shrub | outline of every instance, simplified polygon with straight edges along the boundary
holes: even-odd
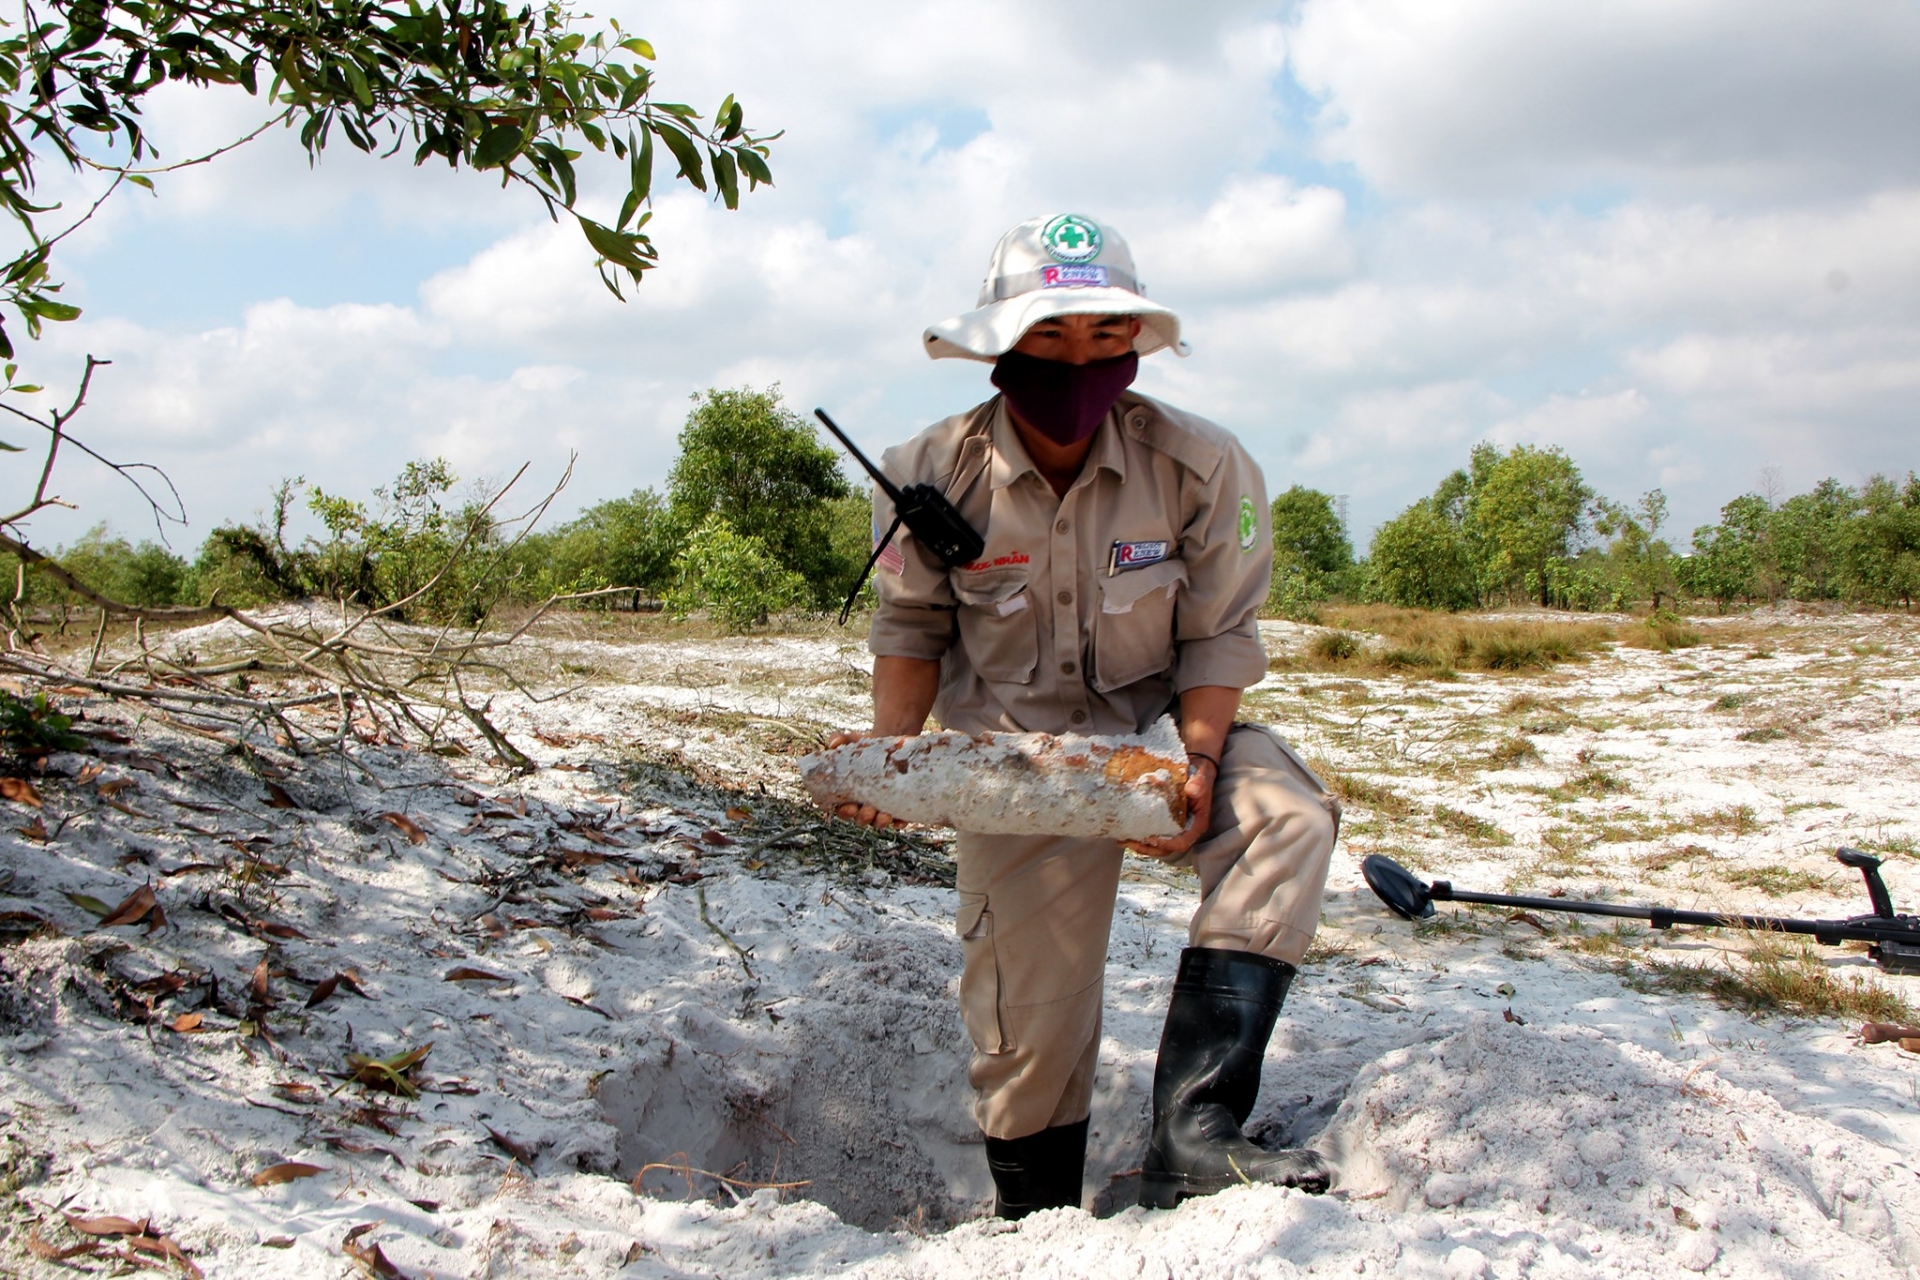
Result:
[[[1309,655],[1318,661],[1335,664],[1346,663],[1358,657],[1362,651],[1362,643],[1358,636],[1346,631],[1326,631],[1314,636],[1308,647]]]
[[[758,540],[735,531],[723,517],[710,515],[688,539],[674,561],[676,580],[667,597],[668,608],[680,617],[701,608],[730,631],[744,632],[767,620],[772,613],[797,605],[807,598],[806,584],[800,576],[778,563]]]

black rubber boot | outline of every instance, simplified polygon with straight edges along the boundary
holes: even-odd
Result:
[[[1014,1221],[1040,1209],[1081,1206],[1085,1152],[1089,1121],[1083,1120],[1074,1124],[1052,1127],[1018,1139],[985,1138],[988,1162],[996,1187],[996,1215]]]
[[[1183,1198],[1213,1193],[1236,1185],[1265,1182],[1320,1193],[1331,1184],[1332,1168],[1312,1150],[1268,1150],[1247,1140],[1240,1128],[1252,1110],[1258,1092],[1263,1055],[1295,970],[1287,963],[1252,953],[1206,948],[1184,949],[1161,1042],[1154,1083],[1152,1131],[1141,1177],[1140,1204],[1150,1208],[1172,1208]]]

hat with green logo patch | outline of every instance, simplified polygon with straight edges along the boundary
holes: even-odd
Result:
[[[1141,356],[1168,347],[1184,357],[1190,350],[1180,337],[1180,322],[1174,311],[1146,299],[1125,240],[1112,228],[1086,216],[1068,213],[1032,219],[1005,233],[993,253],[976,309],[926,329],[923,344],[931,358],[962,358],[991,361],[1008,351],[1035,322],[1062,315],[1133,315],[1143,322],[1133,347]]]

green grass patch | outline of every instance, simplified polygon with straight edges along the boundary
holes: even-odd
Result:
[[[1630,970],[1622,975],[1638,989],[1703,994],[1719,1003],[1745,1011],[1909,1023],[1917,1016],[1909,1001],[1872,978],[1856,974],[1836,975],[1828,966],[1812,941],[1775,934],[1754,934],[1755,944],[1743,961],[1730,959],[1723,965],[1696,965],[1655,961],[1647,963],[1645,978],[1637,978]]]

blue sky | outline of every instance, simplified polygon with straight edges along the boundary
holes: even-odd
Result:
[[[661,270],[623,306],[604,294],[579,235],[488,180],[337,151],[313,170],[289,137],[275,136],[111,205],[60,261],[85,316],[23,353],[29,371],[58,390],[88,352],[113,359],[76,431],[104,451],[167,466],[193,522],[172,541],[190,548],[217,522],[250,518],[283,475],[362,495],[412,458],[443,454],[467,478],[556,477],[572,450],[582,458],[565,510],[662,481],[691,394],[707,386],[779,383],[796,409],[828,403],[864,442],[879,448],[988,394],[985,366],[923,358],[920,328],[970,306],[992,242],[1012,222],[1060,209],[1091,213],[1127,235],[1154,297],[1183,312],[1196,353],[1148,359],[1139,386],[1220,421],[1246,440],[1276,491],[1295,481],[1349,496],[1359,537],[1430,487],[1479,440],[1565,446],[1600,490],[1623,500],[1663,486],[1680,535],[1776,467],[1788,490],[1918,466],[1910,423],[1920,379],[1920,25],[1914,5],[1655,0],[1575,7],[1557,1],[1308,0],[1295,4],[1107,4],[1091,28],[1066,6],[849,3],[821,7],[731,3],[593,6],[653,41],[667,94],[708,106],[737,91],[756,124],[787,129],[773,159],[777,185],[728,214],[683,191],[657,202]],[[149,131],[174,157],[219,144],[258,122],[261,107],[241,94],[180,91],[151,104]],[[53,542],[102,520],[137,536],[147,527],[111,478],[70,466],[59,479],[76,506],[34,529]]]

